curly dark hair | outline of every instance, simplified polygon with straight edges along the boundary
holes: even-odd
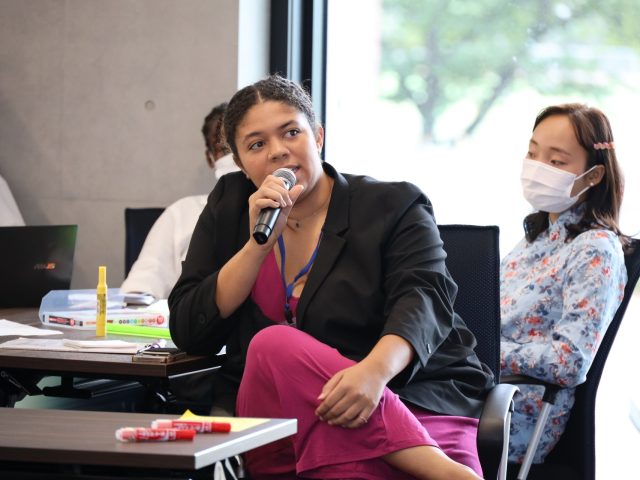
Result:
[[[304,114],[313,130],[317,130],[316,118],[311,98],[308,92],[294,82],[279,75],[275,74],[246,87],[238,91],[230,100],[224,117],[224,130],[228,144],[234,156],[235,162],[239,163],[238,149],[235,138],[237,127],[251,107],[259,103],[270,101],[279,101],[292,107]]]
[[[610,122],[603,112],[596,108],[577,103],[550,106],[544,109],[538,114],[534,123],[533,130],[546,118],[556,115],[567,116],[573,126],[578,143],[587,151],[587,170],[596,165],[603,165],[605,170],[602,181],[588,190],[585,202],[585,212],[579,222],[567,226],[568,230],[567,242],[589,229],[602,228],[610,230],[617,234],[624,248],[630,244],[629,238],[621,233],[618,224],[620,207],[622,202],[624,186],[623,176],[617,160],[615,149],[595,149],[593,144],[605,142],[611,143],[614,141]],[[523,224],[527,241],[532,242],[544,231],[548,228],[548,213],[540,211],[528,215],[524,220]]]
[[[225,141],[222,127],[224,115],[228,105],[226,101],[215,106],[205,117],[201,131],[204,138],[206,149],[212,154],[216,154],[216,148],[223,149],[227,146]],[[212,131],[215,132],[213,144],[210,144],[209,140],[209,136]],[[207,156],[207,161],[210,167],[213,167],[212,160]]]

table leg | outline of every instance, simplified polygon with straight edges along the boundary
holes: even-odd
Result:
[[[14,407],[15,403],[28,395],[37,395],[42,394],[41,390],[37,385],[38,381],[42,378],[41,375],[29,374],[19,374],[10,372],[6,370],[0,370],[0,406],[5,407]]]

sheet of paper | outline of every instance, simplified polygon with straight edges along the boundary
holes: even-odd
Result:
[[[186,420],[191,420],[208,421],[230,423],[232,432],[238,432],[259,425],[268,421],[268,419],[260,418],[223,417],[213,416],[202,416],[194,414],[188,409],[182,416],[181,419]]]
[[[61,331],[43,329],[4,319],[0,319],[0,336],[35,336],[58,335],[62,335]]]
[[[120,349],[141,348],[139,344],[134,342],[128,342],[120,340],[81,340],[63,339],[63,345],[67,347],[71,347],[74,349],[88,349],[92,351],[98,348],[109,348]]]
[[[78,352],[108,353],[135,354],[140,348],[144,347],[144,344],[131,343],[131,347],[102,347],[98,348],[84,347],[79,348],[65,345],[63,339],[41,339],[19,338],[17,339],[8,341],[0,344],[0,349],[42,350],[55,351]]]

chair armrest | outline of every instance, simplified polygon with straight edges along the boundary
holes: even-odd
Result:
[[[550,404],[555,404],[556,396],[558,392],[564,388],[556,384],[525,375],[504,375],[500,377],[500,384],[512,384],[535,385],[544,387],[544,392],[542,400]]]
[[[501,384],[512,384],[541,386],[545,389],[542,398],[542,405],[531,437],[524,457],[521,463],[518,473],[518,478],[527,478],[543,432],[548,420],[552,405],[555,404],[557,393],[564,389],[562,386],[525,375],[508,375],[506,376],[501,376],[500,380]]]
[[[489,392],[479,421],[477,439],[478,452],[485,478],[497,478],[501,463],[506,463],[508,448],[509,434],[511,413],[513,412],[513,397],[519,390],[515,385],[503,384],[498,384]]]

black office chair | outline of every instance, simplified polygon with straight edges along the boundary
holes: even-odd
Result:
[[[188,409],[195,413],[205,415],[209,413],[211,393],[203,387],[211,383],[209,376],[219,367],[216,367],[189,375],[184,375],[171,379],[170,391],[164,391],[156,393],[157,397],[161,399],[160,406],[166,412],[179,414]],[[147,236],[152,226],[165,209],[158,207],[148,208],[125,208],[125,275],[127,275],[138,257]]]
[[[558,478],[565,480],[595,480],[596,473],[595,458],[595,408],[597,391],[605,363],[633,292],[640,276],[640,240],[634,240],[635,250],[624,258],[628,277],[623,299],[607,330],[587,375],[587,380],[575,389],[575,401],[565,430],[558,443],[545,459],[544,463],[531,465],[529,471],[516,464],[509,464],[509,478],[518,478],[534,480],[546,480]],[[529,376],[504,376],[503,381],[515,384],[532,384],[545,386],[545,396],[552,402],[555,393],[559,390],[558,386],[539,381]],[[537,443],[532,442],[529,447],[533,456]],[[544,422],[539,427],[543,428]]]
[[[476,352],[481,361],[490,367],[497,381],[500,374],[500,327],[499,228],[494,226],[452,225],[438,225],[447,255],[446,266],[459,289],[453,308],[463,319],[478,341]],[[488,479],[505,478],[506,474],[510,420],[513,409],[513,397],[517,391],[517,387],[505,384],[499,384],[490,392],[480,419],[477,442],[478,452],[484,475]]]
[[[159,207],[152,207],[148,208],[125,208],[125,276],[128,274],[133,264],[138,257],[148,233],[151,228],[164,209]]]

